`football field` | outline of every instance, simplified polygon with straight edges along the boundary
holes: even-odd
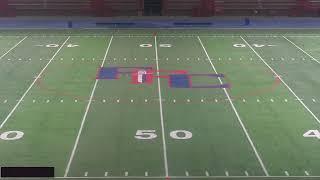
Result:
[[[315,30],[299,30],[295,31],[279,30],[219,30],[112,29],[108,30],[14,30],[0,31],[0,166],[55,166],[55,174],[59,179],[88,178],[107,179],[194,179],[320,179],[320,34]]]

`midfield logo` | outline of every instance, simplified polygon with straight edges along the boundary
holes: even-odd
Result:
[[[171,88],[230,88],[230,84],[215,84],[197,85],[193,84],[192,79],[194,77],[208,77],[218,79],[226,77],[224,74],[206,74],[202,73],[192,74],[188,73],[188,71],[184,70],[172,70],[174,71],[166,70],[158,70],[160,71],[155,70],[151,67],[100,67],[97,73],[96,79],[113,80],[120,79],[121,75],[129,75],[131,78],[131,84],[139,85],[140,84],[146,84],[148,85],[152,84],[155,78],[162,78],[168,80],[168,86]],[[166,75],[160,75],[160,73],[164,74]]]

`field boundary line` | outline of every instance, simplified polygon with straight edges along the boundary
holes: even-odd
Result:
[[[320,64],[320,62],[315,58],[311,55],[305,51],[303,49],[293,42],[286,37],[285,36],[281,36],[293,45],[298,49],[303,52],[303,53],[307,55],[319,64]]]
[[[1,56],[0,55],[0,59],[2,59],[4,57],[14,49],[20,44],[27,38],[29,37],[27,36],[24,37],[24,38],[17,43],[12,47],[5,53]]]
[[[209,30],[213,29],[226,30],[230,29],[233,30],[293,30],[303,30],[305,29],[316,30],[320,29],[320,27],[311,27],[305,28],[301,27],[291,27],[293,28],[287,27],[270,27],[272,28],[264,27],[186,27],[192,30]],[[138,30],[143,29],[141,30],[150,29],[161,29],[165,30],[169,29],[176,30],[184,30],[187,28],[185,27],[168,27],[170,28],[164,27],[155,27],[147,28],[139,27],[133,28],[131,27],[126,29]],[[91,27],[87,28],[81,28],[87,30],[101,29],[105,29],[106,28]],[[115,28],[114,29],[118,30],[120,29],[121,31],[121,28]],[[31,27],[30,29],[32,29]]]
[[[285,179],[300,178],[309,179],[316,178],[320,178],[320,176],[171,176],[170,179],[196,179],[194,178],[201,179],[212,179],[216,178],[223,179],[260,179],[258,178],[267,179],[271,179],[278,178]],[[80,176],[82,177],[55,177],[55,179],[163,179],[167,178],[163,176],[104,176],[98,177],[100,176],[94,177]]]
[[[203,30],[220,29],[225,30],[223,29],[240,30],[265,30],[293,30],[306,30],[304,29],[316,30],[320,29],[320,27],[306,27],[308,28],[300,27],[269,27],[271,28],[265,27],[213,27],[209,26],[211,27],[188,27],[189,29],[194,30]],[[21,30],[25,29],[30,30],[45,30],[49,29],[58,30],[68,30],[71,28],[65,27],[57,27],[53,28],[45,27],[18,27],[14,28],[10,27],[2,27],[0,30]],[[169,29],[176,30],[184,30],[186,27],[160,27],[153,27],[149,28],[141,27],[132,27],[127,29],[137,30],[154,29],[160,29],[165,30]],[[105,30],[105,28],[104,27],[98,28],[100,27],[86,27],[82,28],[78,28],[78,29],[89,30],[96,30],[94,29],[101,30]],[[109,28],[112,30],[120,30],[124,28],[122,28]]]
[[[36,77],[29,87],[24,93],[18,101],[14,107],[10,112],[2,123],[1,122],[0,129],[2,129],[5,124],[12,115],[23,100],[24,98],[34,85],[41,76],[46,69],[54,59],[64,46],[70,38],[70,36],[68,36],[68,37],[59,48],[52,57],[49,61]]]
[[[73,147],[68,163],[66,168],[65,171],[64,177],[67,177],[69,170],[75,154],[80,138],[82,132],[86,119],[88,113],[91,105],[92,101],[97,85],[99,81],[98,77],[95,81],[95,82],[90,94],[90,98],[86,107],[85,113],[84,113],[79,130]],[[111,37],[108,44],[101,67],[103,67],[105,63],[106,59],[107,56],[110,49],[113,38],[113,36],[111,36]]]
[[[157,37],[180,37],[182,38],[189,37],[191,38],[199,36],[202,37],[213,37],[211,38],[220,37],[238,37],[242,36],[249,37],[280,37],[284,36],[289,37],[320,37],[320,35],[310,34],[283,34],[285,33],[279,34],[253,34],[255,33],[249,34],[228,34],[224,33],[218,34],[210,34],[202,33],[201,35],[193,33],[194,34],[179,34],[175,35],[169,34],[158,34]],[[49,34],[45,35],[39,34],[23,34],[19,35],[4,35],[1,37],[18,37],[22,36],[35,37],[68,37],[66,36],[75,37],[90,37],[94,38],[101,37],[110,37],[113,35],[111,34],[104,34],[106,35],[100,34],[64,34],[66,35],[60,34]],[[113,34],[114,37],[121,37],[125,38],[132,37],[153,37],[153,35],[147,34]]]
[[[274,74],[275,75],[280,79],[280,80],[287,88],[296,98],[304,107],[314,118],[320,125],[320,120],[318,118],[307,106],[302,100],[290,87],[282,78],[271,66],[267,63],[247,41],[241,36],[241,38],[248,46],[260,59]]]
[[[261,167],[264,172],[266,176],[269,176],[269,174],[258,152],[244,124],[237,110],[234,105],[228,92],[225,87],[223,89],[227,97],[234,112],[247,138],[255,154],[255,155],[259,162]],[[218,73],[215,67],[212,62],[210,57],[207,51],[202,42],[201,38],[198,35],[198,39],[207,57],[209,62],[210,62],[212,68],[215,72],[217,75]],[[218,78],[220,83],[220,84],[224,84],[223,83],[220,77]]]
[[[167,152],[166,141],[164,125],[163,114],[162,98],[161,89],[161,85],[160,78],[156,78],[158,79],[158,85],[159,103],[160,112],[161,126],[162,133],[163,151],[164,160],[165,172],[167,178],[169,175],[168,169]],[[157,44],[157,36],[154,36],[155,47],[156,61],[157,72],[157,76],[160,76],[159,68],[158,51]]]

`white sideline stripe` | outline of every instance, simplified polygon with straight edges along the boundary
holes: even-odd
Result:
[[[257,34],[253,33],[255,34],[243,34],[244,36],[249,37],[271,37],[275,38],[280,37],[284,35],[288,37],[320,37],[320,35],[308,34],[261,34]],[[71,34],[73,35],[67,34],[62,35],[54,34],[50,34],[46,35],[40,34],[32,34],[29,36],[36,37],[52,37],[50,38],[59,37],[66,37],[70,35],[72,37],[95,37],[93,38],[102,37],[111,37],[111,35],[95,35],[89,34],[91,35],[81,34]],[[213,38],[226,37],[240,37],[240,34],[223,34],[225,35],[217,34],[203,34],[199,36],[202,37],[209,37]],[[162,35],[158,35],[158,37],[172,37],[172,38],[176,37],[183,38],[183,37],[188,38],[192,38],[197,36],[200,34],[184,34],[183,36],[179,35],[165,34],[160,34]],[[153,36],[149,34],[133,35],[123,34],[119,34],[117,35],[113,35],[120,38],[125,38],[132,37],[130,38],[141,37],[153,37]],[[19,36],[17,35],[5,35],[1,37],[18,37],[25,36],[28,34],[20,34]],[[36,28],[19,28],[22,29],[38,29]],[[44,28],[39,28],[42,29]]]
[[[158,79],[158,88],[159,102],[160,110],[161,128],[162,132],[163,150],[165,174],[167,178],[169,176],[168,167],[167,154],[167,150],[165,136],[164,124],[163,115],[162,101],[161,88],[160,78],[156,78]],[[157,75],[160,76],[159,67],[158,57],[157,40],[157,36],[154,37],[156,59]],[[175,103],[175,100],[174,101]]]
[[[25,36],[25,37],[12,47],[5,53],[1,56],[0,55],[0,59],[1,59],[9,53],[14,49],[20,44],[27,38],[29,37],[27,36]]]
[[[170,176],[170,178],[175,179],[210,179],[214,178],[225,179],[235,179],[237,178],[242,179],[246,178],[247,179],[251,179],[253,180],[261,178],[264,180],[269,178],[282,178],[287,180],[288,178],[288,176],[267,176],[269,177],[263,176],[248,176],[250,177],[244,176],[227,176],[229,177],[223,176],[187,176],[189,177],[183,176]],[[167,177],[161,176],[147,176],[149,177],[141,176],[132,176],[128,177],[122,176],[115,176],[101,177],[95,176],[97,177],[55,177],[55,179],[164,179]],[[320,176],[290,176],[290,178],[320,178]],[[29,178],[30,179],[35,179],[33,178]],[[24,179],[28,179],[28,178],[24,178]]]
[[[237,110],[234,105],[227,90],[225,88],[223,89],[228,99],[233,110],[234,111],[237,118],[247,138],[259,162],[261,167],[263,170],[266,176],[269,176],[269,174],[255,146],[248,132],[239,115]],[[198,39],[205,53],[208,58],[209,60],[210,58],[210,57],[200,38],[198,35]],[[218,73],[215,67],[212,62],[213,61],[209,61],[213,70],[214,70],[217,75]],[[223,83],[220,77],[218,78],[220,83],[220,84],[224,84]]]
[[[320,122],[320,121],[316,115],[309,109],[301,99],[302,98],[299,98],[296,94],[288,85],[282,78],[282,77],[278,75],[278,73],[267,63],[266,62],[256,51],[241,35],[240,37],[248,46],[260,59],[276,76],[278,76],[280,77],[278,77],[281,81],[287,88],[296,98],[304,107],[314,118],[319,124]]]
[[[66,177],[68,174],[71,164],[73,160],[74,155],[77,148],[82,131],[84,124],[86,120],[87,115],[90,108],[94,93],[98,83],[99,79],[96,79],[95,83],[91,92],[90,98],[88,103],[84,114],[82,120],[80,127],[75,143],[69,160],[66,168],[65,171],[64,177]],[[101,68],[104,64],[111,45],[113,38],[113,36],[111,36],[111,40],[110,38],[109,43],[105,53],[103,61],[101,65]]]
[[[46,65],[40,72],[37,77],[36,77],[32,83],[22,96],[14,107],[11,111],[7,116],[3,122],[1,123],[0,128],[1,130],[5,124],[15,111],[16,109],[20,104],[23,100],[24,98],[34,85],[39,78],[40,78],[42,74],[53,60],[60,51],[64,46],[69,39],[70,37],[69,35],[68,37],[60,47],[55,53]]]
[[[320,64],[320,62],[315,58],[305,51],[300,47],[286,37],[285,36],[281,36],[293,45],[298,49],[307,55],[319,64]]]

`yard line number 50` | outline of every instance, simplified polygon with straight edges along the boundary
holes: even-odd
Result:
[[[156,138],[159,136],[156,134],[156,130],[137,130],[136,135],[134,136],[136,139],[143,140],[151,140]],[[182,130],[174,130],[176,131],[171,131],[169,135],[170,135],[171,138],[179,140],[184,140],[191,139],[193,135],[192,134],[190,131]]]

